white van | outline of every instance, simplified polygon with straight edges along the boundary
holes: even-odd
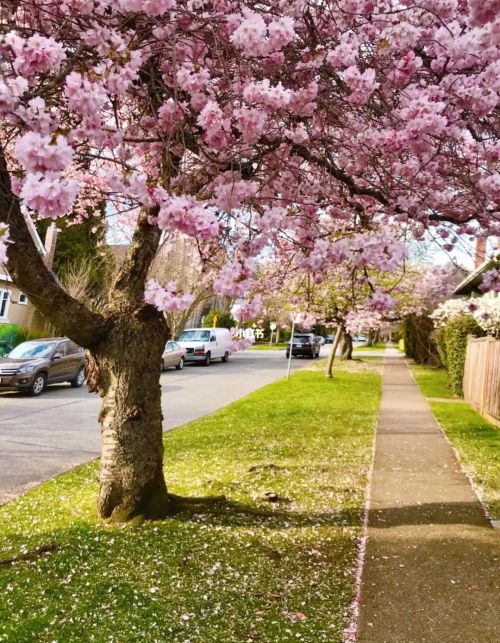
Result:
[[[180,335],[177,341],[179,345],[186,349],[186,362],[201,362],[207,367],[213,359],[220,358],[222,362],[227,362],[230,355],[230,346],[231,338],[230,331],[225,328],[190,328],[184,330]]]

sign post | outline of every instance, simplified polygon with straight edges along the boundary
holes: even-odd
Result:
[[[287,380],[289,379],[290,375],[291,365],[292,351],[294,334],[295,324],[295,317],[293,317],[292,320],[292,328],[290,341],[289,348],[288,367],[287,372]]]
[[[277,324],[275,322],[271,322],[270,325],[270,347],[272,347],[272,343],[273,333],[276,329],[277,328]]]

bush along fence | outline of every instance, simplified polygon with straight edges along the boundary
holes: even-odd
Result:
[[[500,341],[492,337],[478,337],[468,336],[466,352],[463,386],[465,399],[469,402],[483,415],[489,420],[493,420],[496,424],[500,423]]]
[[[32,339],[37,339],[46,336],[46,333],[34,332],[24,328],[20,327],[15,324],[4,324],[0,326],[0,357],[2,357],[9,353],[14,347],[23,342]]]

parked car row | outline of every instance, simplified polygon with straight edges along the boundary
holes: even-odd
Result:
[[[83,349],[67,338],[44,338],[21,343],[6,356],[0,359],[0,390],[14,390],[35,396],[40,395],[49,384],[69,382],[72,387],[81,387],[85,381],[85,355]],[[187,362],[199,362],[208,367],[214,359],[221,359],[222,363],[229,360],[231,336],[228,329],[220,328],[196,328],[185,330],[176,341],[167,341],[162,358],[162,370],[171,367],[181,370]]]

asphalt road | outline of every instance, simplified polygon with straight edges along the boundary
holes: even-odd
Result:
[[[99,397],[83,388],[74,390],[67,384],[49,386],[40,397],[32,398],[13,392],[0,392],[0,503],[8,500],[29,488],[77,465],[98,457],[100,453],[100,436],[97,418],[100,404]],[[164,430],[169,430],[214,411],[285,375],[287,362],[283,351],[247,351],[233,355],[227,364],[215,362],[208,368],[198,365],[189,365],[182,371],[170,369],[161,375],[164,419]],[[296,358],[291,361],[293,370],[304,366],[311,360]],[[323,356],[327,354],[328,346],[322,349]]]

